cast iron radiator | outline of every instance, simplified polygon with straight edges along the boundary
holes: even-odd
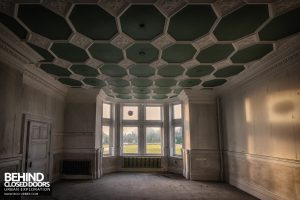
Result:
[[[123,157],[123,168],[161,168],[161,158],[159,157]]]
[[[62,174],[69,175],[90,175],[91,173],[91,161],[87,160],[77,161],[79,160],[63,160],[62,163]]]

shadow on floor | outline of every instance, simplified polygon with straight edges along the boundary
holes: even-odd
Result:
[[[222,183],[191,181],[185,179],[179,175],[168,173],[123,173],[115,173],[104,175],[101,179],[89,181],[78,180],[76,181],[61,181],[52,185],[53,189],[52,195],[54,199],[59,200],[151,200],[149,199],[158,200],[205,200],[257,200],[256,198],[230,185]]]

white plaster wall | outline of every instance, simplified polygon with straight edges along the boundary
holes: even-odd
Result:
[[[94,150],[95,148],[95,144],[96,110],[96,94],[94,90],[71,89],[68,93],[67,98],[64,117],[65,121],[64,134],[64,149],[67,150]]]
[[[190,123],[191,143],[191,148],[193,149],[214,150],[218,149],[218,143],[217,120],[217,116],[216,105],[215,103],[209,104],[199,104],[191,103],[190,106]]]
[[[23,85],[22,100],[23,108],[23,112],[35,115],[43,116],[51,119],[53,123],[51,127],[52,141],[52,147],[53,151],[57,151],[63,149],[63,139],[62,135],[64,128],[64,114],[65,102],[59,99],[52,97],[47,94],[43,93],[40,91],[27,85]]]
[[[23,156],[22,148],[23,140],[22,134],[24,134],[22,127],[23,114],[25,113],[52,120],[52,124],[51,128],[52,132],[51,144],[53,155],[54,165],[59,162],[57,154],[60,152],[63,146],[63,139],[62,134],[64,127],[64,99],[48,93],[29,84],[23,82],[23,73],[11,67],[4,64],[0,64],[0,114],[0,161],[1,177],[3,172],[12,171],[21,171],[21,164]],[[52,174],[56,177],[59,173],[59,168],[50,166],[53,168]]]
[[[276,71],[271,75],[267,72],[246,83],[238,86],[223,94],[222,99],[223,121],[226,169],[227,180],[232,184],[237,186],[263,199],[300,199],[300,92],[300,72],[299,63],[295,62],[296,63],[278,67],[283,68]]]

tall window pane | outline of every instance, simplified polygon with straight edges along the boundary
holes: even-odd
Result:
[[[146,120],[161,120],[161,107],[159,106],[147,106],[146,109]]]
[[[149,154],[161,154],[161,128],[159,127],[147,127],[146,130],[146,153]]]
[[[110,119],[111,117],[111,105],[106,103],[103,103],[103,110],[102,114],[103,118],[105,118]]]
[[[108,154],[110,153],[109,148],[110,144],[109,146],[110,142],[110,127],[108,126],[102,126],[102,140],[103,154]]]
[[[123,143],[123,153],[126,154],[137,154],[138,152],[138,127],[123,127],[122,133]]]
[[[183,140],[183,136],[182,127],[175,127],[174,130],[174,138],[175,150],[174,154],[176,155],[180,155],[182,154],[181,152]]]
[[[182,117],[181,108],[181,104],[175,104],[177,105],[173,105],[173,118],[176,119],[181,119]]]
[[[138,107],[136,106],[123,106],[123,120],[138,120]]]

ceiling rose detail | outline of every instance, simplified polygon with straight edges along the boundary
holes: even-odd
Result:
[[[97,69],[102,65],[104,64],[102,62],[98,60],[93,58],[89,58],[85,63],[85,64],[94,68]]]
[[[188,61],[180,65],[183,66],[181,67],[187,68],[187,69],[195,66],[200,64],[199,61],[198,61],[195,59]]]
[[[124,49],[134,42],[134,40],[126,35],[122,33],[120,34],[119,34],[114,38],[112,39],[111,43],[117,47],[122,48],[120,49]]]
[[[57,14],[63,16],[64,18],[67,14],[69,10],[72,5],[72,1],[70,0],[43,0],[43,4],[48,8]]]
[[[165,47],[169,46],[174,43],[176,42],[172,37],[166,34],[164,35],[163,35],[154,40],[152,43],[154,46],[160,49],[164,49]]]
[[[84,79],[84,76],[76,74],[72,74],[71,73],[70,78],[81,81],[82,80]]]
[[[36,33],[33,32],[29,34],[28,41],[29,42],[39,47],[46,49],[48,49],[52,43],[52,41],[51,40]]]
[[[55,58],[53,62],[53,64],[66,68],[68,68],[73,64],[65,60],[59,58]]]
[[[225,0],[227,1],[222,0],[218,0],[212,5],[214,5],[216,9],[219,14],[219,16],[223,16],[227,14],[236,9],[244,4],[245,3],[241,0]]]
[[[93,40],[79,33],[75,33],[71,38],[69,42],[83,49],[85,49],[89,47],[93,42]]]
[[[157,68],[163,65],[166,65],[167,63],[167,62],[161,59],[159,59],[155,61],[150,64],[151,67]]]
[[[284,12],[290,9],[300,5],[300,1],[298,0],[278,0],[280,1],[276,1],[272,3],[273,15],[274,16],[276,16],[283,13]]]
[[[217,41],[213,35],[211,34],[209,34],[196,40],[191,44],[197,49],[203,49],[207,47],[212,45],[217,42]]]
[[[213,67],[217,68],[215,69],[220,69],[227,66],[232,65],[232,61],[230,59],[226,59],[226,60],[221,61],[214,64],[213,63]]]
[[[99,3],[100,7],[101,6],[113,15],[116,16],[117,16],[128,6],[128,2],[125,0],[100,0]]]
[[[173,14],[181,8],[186,4],[186,2],[182,0],[158,0],[156,3],[156,4],[159,8],[165,15],[170,16]]]
[[[189,79],[189,77],[185,75],[180,75],[182,76],[175,77],[176,82],[177,81],[181,81],[184,80]]]
[[[201,79],[203,82],[215,79],[216,78],[212,75],[207,75],[202,77],[201,78]]]
[[[124,59],[118,63],[120,66],[127,68],[132,65],[135,64],[134,62],[129,59]]]
[[[253,35],[248,36],[239,40],[238,41],[233,43],[233,44],[237,49],[241,49],[246,47],[249,46],[250,46],[258,42],[259,41],[258,36],[257,34],[253,34]]]
[[[110,76],[108,76],[104,74],[101,74],[96,77],[97,78],[101,80],[106,80],[110,79]]]

